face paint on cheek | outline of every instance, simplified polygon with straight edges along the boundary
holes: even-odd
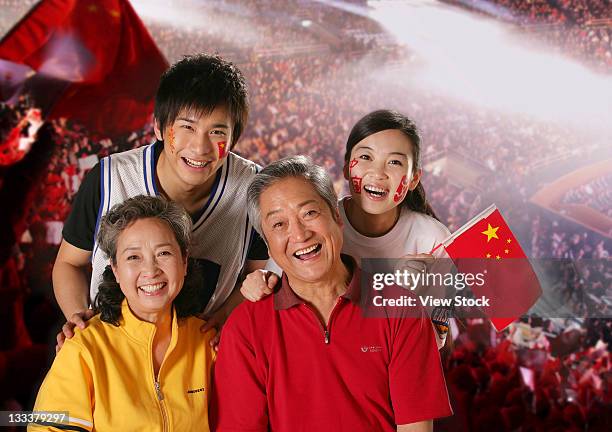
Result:
[[[167,136],[167,140],[170,152],[173,154],[175,153],[175,137],[173,127],[169,128]]]
[[[358,160],[354,159],[350,161],[349,166],[349,173],[354,193],[360,194],[361,192],[362,181],[362,177],[354,176],[352,176],[352,169],[357,165],[358,161]]]
[[[221,159],[226,156],[226,148],[227,142],[223,141],[224,142],[219,142],[217,143],[219,154],[219,159]]]
[[[406,193],[408,190],[409,182],[406,175],[404,175],[401,180],[399,185],[395,193],[393,198],[394,202],[398,203],[399,202],[404,198]]]
[[[353,187],[353,191],[358,194],[360,194],[361,193],[362,179],[363,178],[359,177],[354,176],[356,177],[351,177],[351,183]]]

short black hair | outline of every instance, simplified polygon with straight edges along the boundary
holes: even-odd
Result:
[[[217,55],[198,54],[185,57],[173,65],[162,75],[156,96],[154,114],[156,120],[162,136],[165,128],[173,123],[182,110],[194,111],[202,115],[211,113],[216,107],[225,107],[229,112],[233,125],[231,147],[235,144],[243,132],[247,121],[249,110],[248,94],[246,81],[242,73],[236,66]]]

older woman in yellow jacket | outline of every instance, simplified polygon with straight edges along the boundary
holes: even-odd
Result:
[[[61,423],[46,422],[30,423],[28,430],[121,431],[133,430],[162,431],[208,430],[208,396],[210,388],[210,372],[215,354],[209,343],[213,333],[200,333],[202,321],[193,316],[197,311],[194,285],[185,279],[192,220],[179,205],[160,198],[140,196],[117,205],[101,220],[97,244],[110,258],[110,265],[104,274],[104,281],[94,302],[95,309],[99,314],[90,320],[87,327],[65,342],[42,385],[35,404],[35,411],[60,411],[69,413]]]

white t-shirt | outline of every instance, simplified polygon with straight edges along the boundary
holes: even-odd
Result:
[[[344,208],[344,200],[351,198],[347,196],[339,200],[338,206],[344,225],[343,233],[344,240],[342,252],[355,258],[361,267],[363,258],[383,258],[396,259],[409,254],[429,253],[450,235],[450,231],[440,222],[431,216],[410,210],[402,205],[400,216],[394,227],[385,235],[378,237],[367,237],[355,230],[349,221]],[[445,344],[447,334],[440,334],[434,325],[437,346],[440,350]],[[439,247],[432,255],[437,258],[449,258],[443,247]],[[436,271],[444,272],[448,270],[449,261],[445,261],[442,265],[437,266]],[[383,269],[388,272],[392,272],[394,268]]]
[[[361,258],[399,258],[408,254],[428,253],[436,246],[446,239],[450,234],[449,230],[441,223],[431,216],[409,210],[405,206],[401,206],[401,213],[398,221],[392,229],[384,235],[379,237],[368,237],[361,234],[353,228],[348,219],[344,207],[344,200],[351,197],[345,197],[339,200],[339,209],[344,225],[344,241],[342,252],[354,257],[361,266]],[[448,258],[444,248],[440,247],[432,254],[437,258]]]

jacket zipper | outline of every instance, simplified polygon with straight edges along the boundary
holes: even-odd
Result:
[[[327,326],[323,323],[321,321],[318,317],[316,313],[311,306],[306,303],[304,303],[311,311],[315,316],[315,318],[323,330],[324,342],[326,345],[330,344],[330,333],[332,321],[339,304],[341,303],[341,297],[339,297],[336,302],[332,310]]]
[[[164,398],[158,379],[155,379],[154,382],[155,391],[156,393],[160,409],[162,416],[163,426],[163,430],[166,431],[168,430],[168,422],[167,415],[165,410],[164,401],[163,403]]]
[[[162,430],[165,432],[169,430],[169,423],[166,411],[165,409],[164,396],[162,392],[159,378],[161,375],[161,371],[163,367],[163,360],[156,377],[154,371],[152,354],[153,356],[153,350],[152,345],[155,332],[153,336],[150,341],[149,345],[151,364],[151,369],[153,372],[154,388],[158,403],[162,418]]]

